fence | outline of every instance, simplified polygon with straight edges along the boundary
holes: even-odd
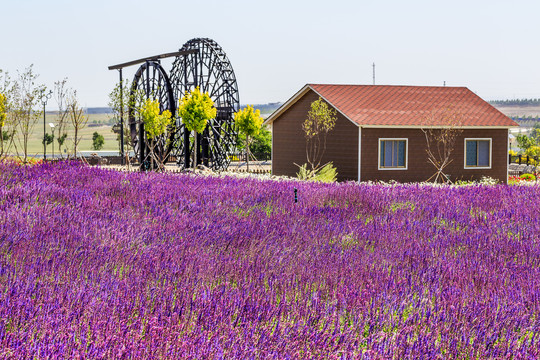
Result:
[[[271,153],[252,153],[250,154],[258,160],[256,161],[267,161],[271,160]],[[240,161],[245,162],[246,160],[246,153],[244,152],[236,152],[238,153],[231,154],[230,157],[231,161]]]
[[[508,174],[511,176],[519,176],[525,174],[536,174],[538,169],[537,168],[539,157],[535,156],[519,155],[509,155],[508,160]]]
[[[538,156],[520,155],[513,155],[509,154],[508,157],[508,164],[531,165],[535,166],[539,164],[538,163],[539,158]]]
[[[262,174],[271,174],[271,170],[269,169],[250,169],[248,172],[246,168],[242,168],[240,169],[233,169],[235,170],[229,169],[233,172],[243,173]]]

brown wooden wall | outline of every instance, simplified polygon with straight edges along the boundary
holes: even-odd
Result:
[[[387,128],[362,128],[361,142],[361,181],[383,181],[396,180],[400,182],[419,182],[427,180],[435,171],[434,166],[428,163],[426,151],[426,141],[424,133],[419,129]],[[478,180],[483,176],[489,176],[505,183],[507,182],[507,165],[508,157],[507,153],[508,135],[508,129],[465,129],[456,142],[453,154],[453,161],[447,168],[446,173],[451,175],[451,180]],[[378,150],[379,138],[408,138],[408,170],[378,170]],[[464,169],[464,144],[465,138],[492,138],[492,169]]]
[[[302,128],[302,124],[306,118],[312,102],[318,99],[318,95],[310,90],[277,119],[272,124],[273,154],[272,159],[272,173],[276,175],[296,176],[298,168],[295,164],[306,164],[306,140]],[[358,180],[358,127],[339,113],[335,128],[328,134],[326,151],[323,159],[323,163],[331,161],[337,169],[339,181],[352,180]]]

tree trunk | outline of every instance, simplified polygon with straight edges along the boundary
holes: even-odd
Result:
[[[77,158],[77,140],[78,132],[78,128],[79,127],[75,126],[75,131],[74,148],[74,157]]]
[[[249,142],[249,137],[250,136],[246,135],[246,160],[247,172],[249,172],[249,159],[250,155]]]
[[[193,169],[195,169],[197,168],[198,160],[198,134],[195,130],[194,145],[194,158]]]

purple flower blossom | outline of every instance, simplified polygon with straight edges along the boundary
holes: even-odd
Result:
[[[301,182],[162,174],[125,173],[81,166],[73,162],[25,167],[0,163],[0,358],[366,358],[532,358],[540,356],[540,282],[540,207],[538,186],[492,186],[436,187],[417,185],[318,184]],[[294,188],[298,188],[299,202],[294,204]]]

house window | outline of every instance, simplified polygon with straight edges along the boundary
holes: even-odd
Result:
[[[491,168],[491,138],[481,138],[479,139],[465,139],[465,168],[480,168],[487,169]]]
[[[381,138],[379,141],[379,170],[390,170],[388,169],[407,170],[407,147],[408,143],[407,139],[392,139]]]

